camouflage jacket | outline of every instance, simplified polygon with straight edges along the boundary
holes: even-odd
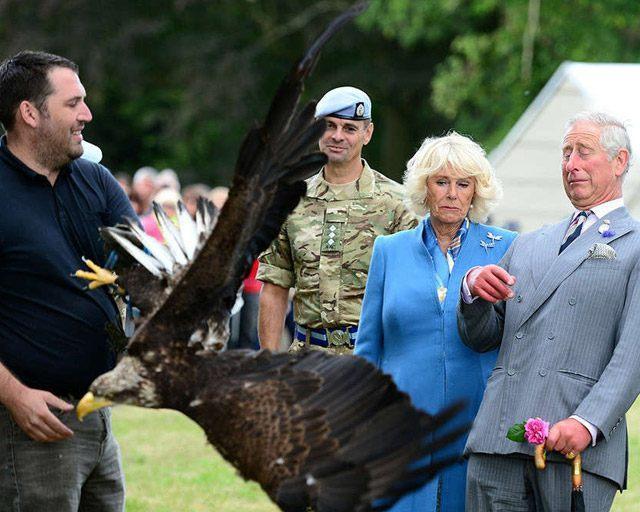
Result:
[[[286,221],[277,238],[261,256],[257,279],[286,288],[295,287],[294,316],[297,324],[311,328],[332,327],[358,324],[373,245],[376,237],[415,227],[417,219],[403,204],[403,187],[371,168],[364,162],[364,168],[360,177],[353,185],[333,187],[324,180],[322,171],[307,181],[307,193]]]

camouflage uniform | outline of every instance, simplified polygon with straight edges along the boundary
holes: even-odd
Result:
[[[307,328],[324,329],[358,325],[373,244],[376,237],[411,228],[417,224],[417,218],[403,205],[403,187],[371,168],[363,160],[364,168],[360,177],[355,183],[337,186],[329,184],[324,180],[322,171],[307,181],[307,194],[286,221],[278,237],[261,256],[257,279],[286,288],[295,287],[294,314],[296,324]],[[330,347],[339,353],[352,353],[346,346]],[[290,350],[299,350],[305,343],[295,339]],[[311,344],[311,348],[323,349]]]

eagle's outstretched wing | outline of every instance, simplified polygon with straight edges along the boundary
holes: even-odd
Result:
[[[437,449],[461,435],[466,429],[440,429],[458,409],[453,408],[436,416],[430,416],[412,407],[408,396],[398,391],[392,380],[363,359],[353,356],[333,356],[319,351],[309,351],[294,355],[265,352],[231,351],[212,355],[217,363],[202,366],[199,379],[200,391],[183,411],[203,427],[211,443],[247,478],[257,481],[275,502],[285,511],[305,511],[307,506],[318,512],[386,510],[403,494],[423,485],[443,467],[452,463],[452,459],[437,458]]]

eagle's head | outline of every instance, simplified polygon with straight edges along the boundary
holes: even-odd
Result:
[[[117,403],[134,405],[153,408],[160,406],[155,384],[149,377],[148,371],[138,358],[129,355],[122,358],[118,364],[113,370],[98,377],[92,384],[89,390],[77,405],[76,412],[78,417],[81,421],[86,415],[99,409]]]

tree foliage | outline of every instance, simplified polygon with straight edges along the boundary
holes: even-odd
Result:
[[[576,0],[569,2],[562,0],[425,0],[418,2],[410,0],[374,0],[374,4],[367,14],[366,25],[409,47],[424,41],[431,44],[448,46],[446,56],[437,66],[431,83],[433,90],[431,105],[458,130],[470,134],[490,147],[498,143],[561,63],[567,60],[590,62],[638,62],[640,55],[640,3],[634,0]]]
[[[242,135],[255,119],[261,119],[282,75],[328,20],[353,1],[347,0],[117,0],[0,0],[0,59],[23,49],[42,49],[67,56],[79,63],[95,119],[86,129],[87,138],[103,147],[106,163],[112,170],[131,172],[143,165],[176,168],[184,182],[228,183]],[[489,146],[496,144],[563,60],[637,62],[640,55],[640,2],[629,0],[372,0],[369,11],[330,42],[308,86],[306,98],[318,98],[331,87],[348,84],[364,89],[372,96],[375,134],[365,153],[373,166],[398,180],[407,161],[423,137],[456,129]]]

